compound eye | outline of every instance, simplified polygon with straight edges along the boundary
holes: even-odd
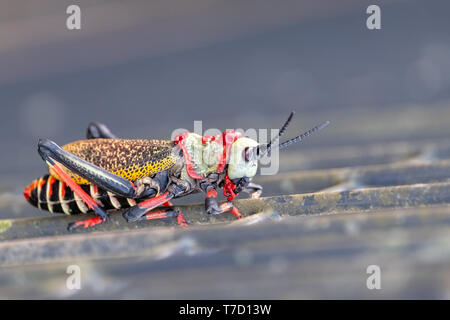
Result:
[[[247,146],[244,150],[244,156],[245,162],[249,162],[249,161],[253,160],[254,156],[254,148],[248,147]]]

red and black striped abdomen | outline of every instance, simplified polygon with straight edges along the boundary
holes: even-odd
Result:
[[[73,192],[63,181],[58,180],[48,174],[33,181],[24,191],[24,195],[28,202],[42,210],[45,210],[56,213],[76,214],[92,212],[82,200],[77,196]],[[136,204],[135,200],[118,196],[92,185],[80,185],[81,188],[88,194],[102,207],[106,210],[115,209],[128,208]]]

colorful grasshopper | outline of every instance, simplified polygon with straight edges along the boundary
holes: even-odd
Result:
[[[108,217],[107,210],[127,208],[123,215],[128,222],[150,219],[176,217],[178,225],[187,225],[181,212],[173,209],[170,200],[197,192],[205,192],[205,209],[208,214],[218,214],[229,211],[239,219],[242,215],[230,202],[239,192],[247,192],[257,199],[261,195],[262,187],[250,181],[256,175],[258,161],[262,155],[270,152],[274,144],[285,131],[293,116],[293,111],[279,132],[278,136],[267,144],[261,144],[233,130],[228,130],[217,136],[202,136],[189,132],[180,133],[174,140],[137,140],[116,138],[104,124],[92,123],[88,126],[87,139],[73,142],[61,147],[49,140],[39,140],[38,152],[49,167],[49,174],[34,181],[24,189],[24,196],[33,205],[43,210],[68,214],[95,212],[96,217],[69,224],[69,230],[79,227],[88,228],[105,222]],[[299,141],[330,123],[326,122],[303,134],[278,145],[280,149]],[[216,199],[218,188],[222,188],[228,202],[219,205]],[[160,206],[161,210],[151,211]]]

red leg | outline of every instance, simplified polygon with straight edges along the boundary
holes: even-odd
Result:
[[[230,203],[226,202],[228,203],[223,203],[220,207],[222,211],[222,213],[225,212],[230,211],[238,220],[242,218],[242,215],[239,210]]]
[[[101,208],[98,205],[93,198],[89,195],[77,184],[66,174],[64,170],[63,171],[57,163],[52,164],[48,162],[49,167],[53,169],[58,175],[69,187],[72,191],[84,201],[91,210],[94,210],[97,214],[103,218],[106,218],[107,216],[106,212]]]
[[[182,226],[183,227],[187,227],[188,225],[181,211],[179,211],[177,217],[177,221],[178,225]]]
[[[48,164],[69,187],[69,188],[85,202],[89,208],[95,212],[99,216],[76,222],[68,224],[68,230],[71,231],[79,227],[88,228],[102,223],[106,221],[108,215],[91,197],[62,170],[58,164],[49,162],[48,160]]]
[[[243,218],[243,217],[239,210],[235,207],[233,207],[230,212],[235,216],[238,220]]]

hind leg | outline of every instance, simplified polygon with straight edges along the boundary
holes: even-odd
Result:
[[[101,188],[127,198],[136,198],[137,196],[134,185],[129,181],[82,159],[69,152],[65,151],[55,143],[49,140],[40,140],[38,144],[38,151],[44,161],[48,164],[49,168],[54,170],[58,175],[60,179],[66,183],[76,195],[82,199],[85,204],[99,216],[97,217],[78,222],[69,226],[69,229],[80,226],[87,228],[105,222],[108,216],[105,210],[98,205],[79,185],[75,183],[69,175],[62,169],[61,164],[70,170],[78,174],[95,185]]]
[[[115,174],[99,167],[63,149],[51,140],[40,140],[38,144],[38,151],[44,161],[48,163],[50,168],[59,168],[54,170],[58,172],[58,175],[63,170],[58,163],[62,164],[66,168],[82,177],[99,187],[120,196],[127,198],[135,198],[139,195],[136,194],[135,186],[130,181]],[[67,174],[63,174],[62,179],[66,178]],[[63,181],[68,184],[68,181]]]

